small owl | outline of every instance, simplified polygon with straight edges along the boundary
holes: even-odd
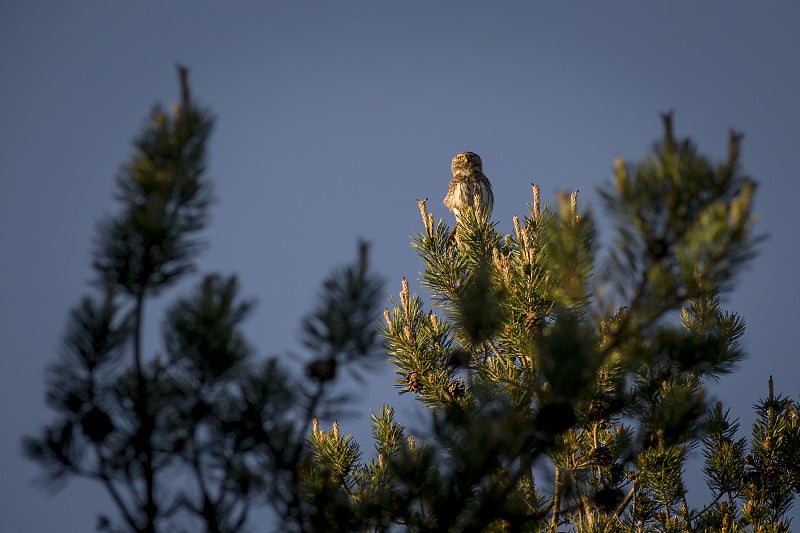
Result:
[[[460,217],[460,211],[468,207],[474,207],[476,201],[491,214],[494,200],[491,185],[488,178],[483,174],[481,156],[472,152],[461,152],[454,157],[451,164],[453,178],[451,179],[448,192],[443,202],[453,213],[458,224]]]

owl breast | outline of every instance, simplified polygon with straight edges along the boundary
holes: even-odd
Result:
[[[473,207],[477,201],[479,206],[491,211],[493,207],[493,195],[488,180],[472,179],[466,179],[457,177],[451,181],[450,188],[443,202],[458,218],[460,211],[468,207]]]

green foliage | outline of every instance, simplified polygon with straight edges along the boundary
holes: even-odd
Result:
[[[759,238],[752,235],[752,182],[739,172],[739,135],[731,134],[728,158],[714,165],[687,140],[673,137],[671,116],[664,116],[665,136],[641,164],[615,164],[614,186],[602,191],[617,232],[607,265],[598,265],[593,215],[578,210],[577,193],[560,195],[555,209],[541,205],[537,186],[525,217],[514,217],[514,234],[500,235],[484,210],[465,210],[455,231],[428,213],[425,201],[418,202],[424,229],[411,241],[422,261],[421,283],[436,310],[429,310],[404,278],[399,296],[385,312],[384,334],[401,393],[412,393],[431,410],[432,429],[423,455],[402,455],[403,465],[389,461],[390,471],[378,479],[392,487],[372,487],[414,505],[392,507],[390,522],[418,530],[554,530],[565,527],[578,531],[679,531],[718,527],[757,527],[741,494],[746,472],[743,441],[733,441],[736,426],[706,404],[705,384],[731,371],[743,355],[739,343],[745,325],[737,314],[721,309],[721,296],[731,288],[735,276],[752,256]],[[693,509],[686,499],[684,471],[689,451],[703,444],[714,504],[705,509]],[[763,488],[772,525],[785,518],[792,500],[784,488]],[[364,496],[351,500],[357,508]]]
[[[382,284],[371,272],[368,261],[368,244],[360,242],[357,263],[333,274],[323,282],[323,289],[317,308],[303,320],[303,341],[306,347],[318,357],[308,367],[309,375],[322,383],[334,378],[337,364],[362,359],[372,353],[377,341],[377,332],[374,326],[378,300],[381,296]]]
[[[423,264],[419,280],[429,297],[413,294],[405,277],[379,331],[376,318],[383,287],[369,266],[367,244],[360,243],[356,261],[326,278],[316,306],[300,324],[308,356],[303,375],[293,375],[277,358],[259,358],[241,331],[254,303],[240,297],[236,277],[207,273],[189,294],[176,298],[163,317],[162,353],[145,354],[142,347],[144,303],[193,272],[212,195],[203,170],[212,120],[190,97],[186,69],[179,68],[181,99],[169,116],[156,106],[118,180],[119,212],[100,225],[94,264],[102,293],[84,298],[71,313],[60,359],[48,371],[47,399],[57,418],[36,437],[24,438],[25,454],[43,467],[43,481],[56,487],[77,476],[101,483],[115,504],[116,516],[100,515],[98,529],[108,531],[240,531],[252,526],[251,510],[268,504],[278,531],[459,531],[580,532],[789,531],[788,515],[800,486],[800,411],[796,401],[775,394],[770,378],[768,398],[760,400],[750,442],[738,436],[738,424],[720,404],[709,405],[704,386],[732,371],[742,355],[743,320],[720,303],[755,250],[752,207],[755,185],[739,169],[740,135],[731,134],[727,158],[715,165],[688,140],[674,137],[671,116],[664,116],[664,137],[640,163],[615,162],[613,184],[601,192],[615,226],[607,261],[601,262],[593,213],[578,209],[578,192],[559,195],[554,208],[541,204],[538,186],[524,216],[513,218],[513,234],[501,234],[485,209],[464,209],[454,230],[427,211],[426,201],[418,202],[424,228],[411,241]],[[359,375],[376,357],[380,333],[401,394],[411,394],[425,406],[430,422],[412,436],[387,404],[371,416],[374,453],[369,454],[334,420],[342,405],[332,391],[344,368]],[[712,502],[699,509],[687,500],[685,473],[688,455],[700,447]]]
[[[349,449],[345,436],[339,448],[307,447],[306,436],[321,405],[335,405],[328,387],[338,365],[364,364],[374,355],[378,337],[375,322],[382,285],[369,268],[366,244],[360,246],[356,263],[332,275],[323,285],[318,308],[304,321],[304,334],[313,358],[307,367],[313,382],[295,378],[276,358],[258,359],[241,331],[254,303],[239,296],[239,283],[234,276],[206,274],[193,292],[179,298],[167,309],[163,322],[163,353],[147,355],[142,348],[144,306],[148,300],[194,271],[211,198],[210,185],[204,177],[207,144],[213,121],[191,99],[186,70],[178,67],[181,97],[168,116],[156,105],[142,133],[135,139],[132,159],[122,167],[117,180],[119,211],[100,225],[93,265],[103,291],[99,297],[85,297],[70,315],[60,360],[48,370],[47,397],[57,419],[37,436],[23,439],[24,453],[43,467],[42,482],[59,487],[75,476],[94,480],[104,487],[116,507],[117,515],[100,514],[97,530],[138,532],[179,531],[239,532],[248,525],[252,507],[269,503],[284,530],[306,531],[317,523],[302,490],[301,475],[313,459],[331,458],[339,473],[346,465],[337,455]]]
[[[206,147],[214,121],[195,104],[190,95],[187,69],[178,67],[182,99],[173,106],[172,113],[168,115],[158,106],[154,107],[148,124],[134,142],[136,150],[129,163],[123,166],[117,180],[118,189],[117,198],[123,205],[123,211],[101,225],[94,267],[104,280],[118,285],[133,295],[141,295],[147,290],[159,290],[193,269],[192,261],[201,246],[194,234],[205,227],[208,217],[208,206],[211,199],[210,186],[203,178],[206,162]]]

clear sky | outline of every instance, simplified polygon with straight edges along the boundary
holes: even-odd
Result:
[[[68,311],[89,288],[91,246],[96,219],[112,210],[113,176],[130,152],[130,142],[155,100],[169,104],[178,94],[174,64],[189,65],[194,95],[219,118],[211,146],[210,167],[217,199],[201,269],[239,273],[246,294],[257,297],[259,306],[246,328],[262,355],[301,353],[297,322],[311,307],[320,280],[332,268],[354,258],[357,237],[373,242],[374,264],[396,294],[402,274],[415,281],[420,266],[407,242],[420,225],[415,198],[430,197],[430,210],[451,220],[441,202],[448,186],[450,157],[463,149],[480,153],[495,193],[494,217],[502,231],[511,231],[511,215],[524,213],[532,180],[540,184],[545,201],[558,190],[580,188],[583,203],[601,212],[594,191],[610,177],[613,156],[638,159],[662,133],[658,113],[674,109],[677,134],[692,136],[707,153],[724,156],[729,127],[744,132],[744,169],[758,181],[759,230],[770,237],[726,304],[747,319],[747,361],[712,389],[749,428],[754,401],[765,395],[768,375],[775,374],[776,389],[797,398],[800,380],[796,333],[800,295],[797,209],[800,193],[795,156],[800,146],[800,7],[791,2],[495,2],[196,2],[0,2],[0,339],[0,530],[4,532],[88,532],[109,501],[90,483],[72,483],[53,498],[30,484],[38,469],[21,458],[20,436],[38,431],[51,417],[44,404],[44,368],[55,360]],[[396,399],[386,367],[360,397],[360,417],[342,428],[363,434],[369,410]],[[147,323],[151,337],[157,335],[159,306],[150,306]]]

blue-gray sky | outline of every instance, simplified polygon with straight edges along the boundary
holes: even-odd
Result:
[[[524,213],[532,180],[540,184],[546,201],[558,190],[580,188],[582,200],[600,211],[593,190],[610,178],[612,157],[639,158],[662,132],[658,112],[674,109],[677,134],[692,136],[706,152],[723,157],[730,127],[744,132],[743,165],[758,182],[759,230],[771,236],[726,303],[745,317],[747,361],[712,390],[749,426],[752,403],[765,394],[767,377],[774,373],[778,390],[797,397],[800,371],[795,344],[800,254],[796,233],[799,192],[795,155],[800,145],[800,71],[798,65],[800,7],[788,2],[578,2],[572,3],[490,2],[256,2],[228,3],[0,2],[0,267],[2,352],[0,370],[0,531],[91,531],[96,513],[108,508],[108,500],[90,483],[73,483],[52,498],[30,484],[38,470],[20,457],[20,435],[37,431],[51,416],[44,404],[44,368],[55,359],[68,311],[89,288],[91,245],[96,219],[112,210],[113,177],[130,152],[130,142],[155,100],[169,104],[178,97],[174,64],[189,65],[194,95],[218,116],[209,167],[218,198],[201,269],[239,273],[246,293],[258,297],[259,305],[247,328],[261,354],[300,353],[297,322],[312,304],[320,280],[332,268],[354,258],[357,237],[372,241],[375,265],[395,294],[402,274],[414,280],[420,267],[408,239],[420,226],[415,198],[429,197],[433,213],[450,218],[442,205],[452,154],[466,149],[480,153],[495,190],[494,218],[509,232],[513,213]],[[381,403],[395,400],[388,367],[362,397],[362,421]],[[149,314],[150,336],[157,334],[158,317]]]

